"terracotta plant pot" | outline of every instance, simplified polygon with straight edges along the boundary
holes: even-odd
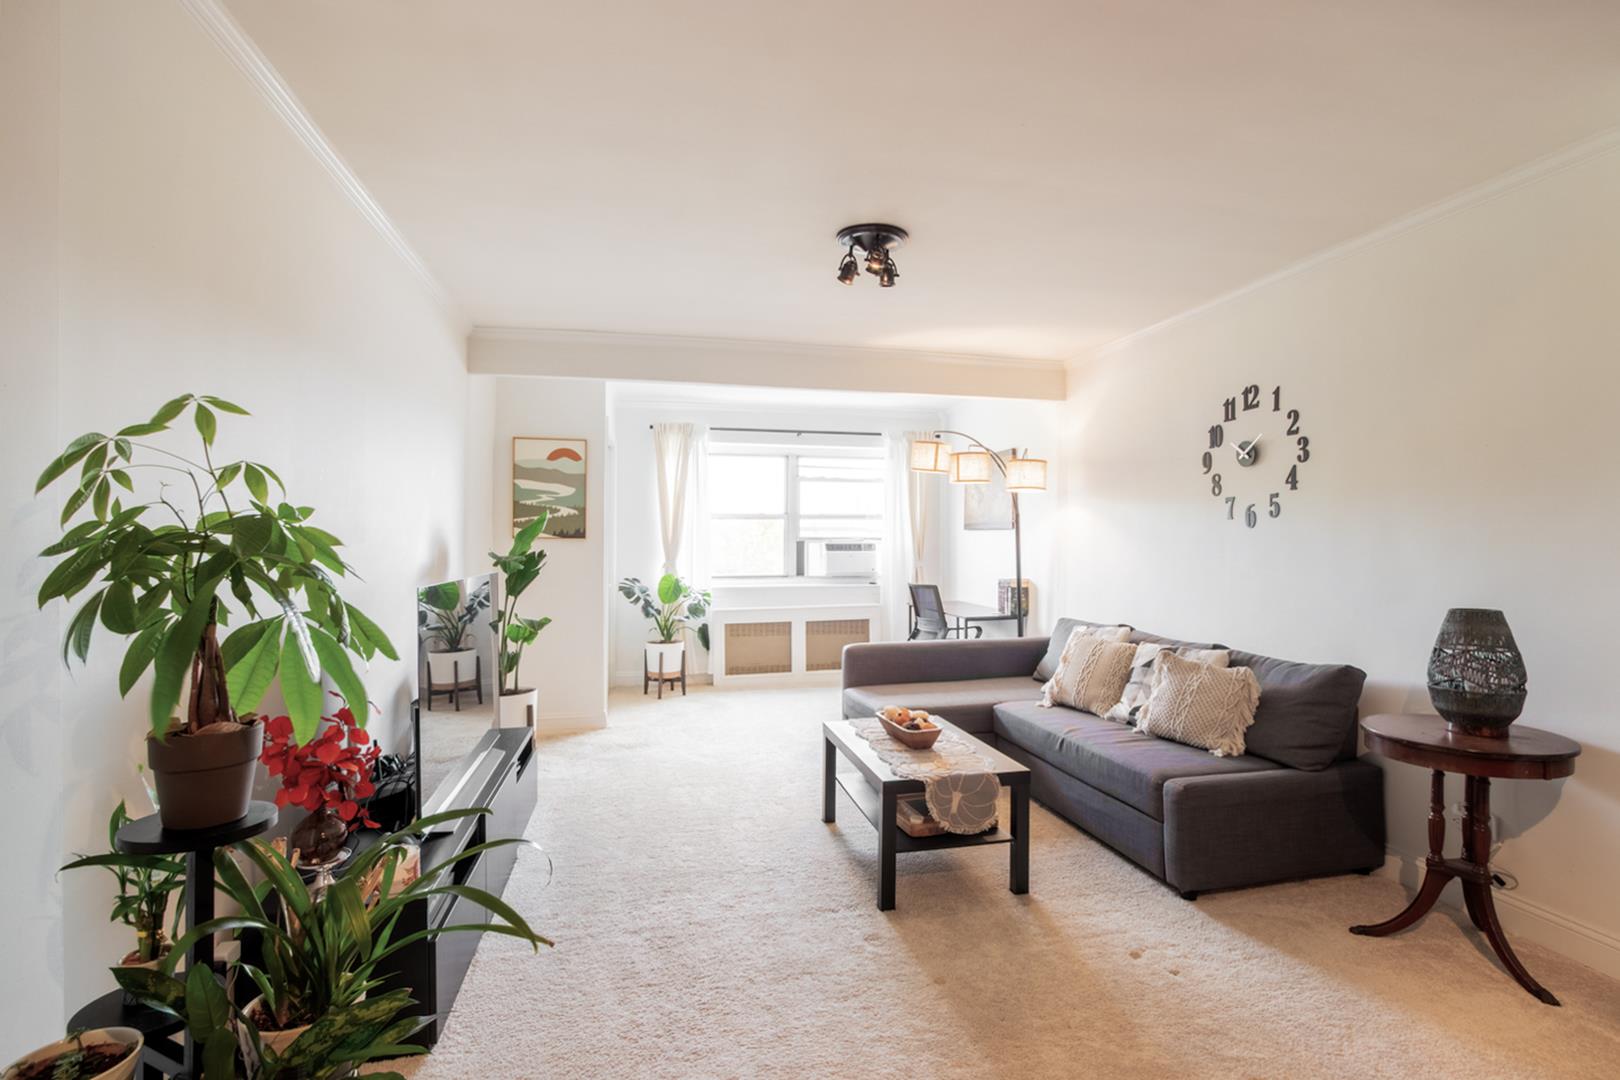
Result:
[[[263,724],[256,722],[234,730],[194,735],[170,734],[166,740],[147,738],[148,763],[153,773],[159,804],[159,813],[165,830],[194,830],[222,826],[247,815],[263,739]]]
[[[88,1030],[80,1037],[85,1048],[108,1043],[134,1048],[112,1067],[97,1073],[85,1075],[84,1080],[131,1080],[139,1061],[143,1038],[138,1030],[122,1027]],[[22,1069],[28,1065],[50,1061],[75,1049],[77,1044],[72,1039],[64,1039],[48,1045],[18,1059],[7,1067],[0,1080],[14,1080],[23,1075]]]
[[[520,689],[515,691],[503,691],[499,698],[499,712],[498,727],[524,727],[530,724],[530,707],[537,709],[538,689]]]

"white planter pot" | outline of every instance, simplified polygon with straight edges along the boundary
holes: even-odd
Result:
[[[538,689],[528,689],[510,693],[502,693],[499,697],[499,712],[498,727],[524,727],[530,724],[530,708],[538,709]]]
[[[680,674],[685,642],[676,641],[669,643],[647,642],[644,647],[648,675],[656,676],[662,672],[665,676]]]
[[[134,1046],[135,1050],[113,1067],[86,1080],[131,1080],[139,1060],[143,1037],[136,1029],[121,1027],[88,1030],[82,1034],[82,1041],[85,1046],[113,1043]],[[74,1048],[76,1044],[71,1040],[62,1040],[48,1045],[18,1059],[5,1069],[3,1077],[8,1080],[17,1075],[22,1066],[51,1059]]]
[[[449,687],[458,682],[471,682],[476,676],[476,650],[465,649],[452,652],[431,652],[427,654],[430,679],[435,686]]]

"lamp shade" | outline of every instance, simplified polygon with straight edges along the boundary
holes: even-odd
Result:
[[[967,450],[953,453],[950,457],[950,482],[960,484],[988,484],[991,480],[994,467],[990,453],[982,450]]]
[[[1047,490],[1047,460],[1032,458],[1011,458],[1006,463],[1007,473],[1006,484],[1009,491],[1022,492]]]
[[[948,444],[934,439],[913,440],[910,446],[910,468],[914,471],[925,473],[946,474],[950,471],[949,461],[950,451]]]

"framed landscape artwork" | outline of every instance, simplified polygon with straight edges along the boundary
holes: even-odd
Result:
[[[992,467],[990,483],[964,485],[964,528],[968,530],[1012,530],[1012,495],[1007,491],[1005,478],[999,469]],[[1004,460],[1010,458],[1013,452],[1009,449],[999,452]]]
[[[513,437],[513,470],[512,515],[514,535],[534,520],[542,509],[549,512],[548,522],[540,537],[550,539],[582,539],[586,537],[587,509],[587,441],[583,439],[542,437]]]

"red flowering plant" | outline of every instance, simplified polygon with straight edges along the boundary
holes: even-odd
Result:
[[[280,778],[281,786],[274,799],[278,807],[297,805],[312,813],[322,808],[331,808],[351,832],[361,825],[377,828],[359,802],[375,793],[371,769],[381,752],[339,693],[331,693],[342,704],[333,715],[324,716],[314,738],[301,745],[296,742],[292,720],[284,715],[266,720],[264,745],[260,758],[271,776]]]

